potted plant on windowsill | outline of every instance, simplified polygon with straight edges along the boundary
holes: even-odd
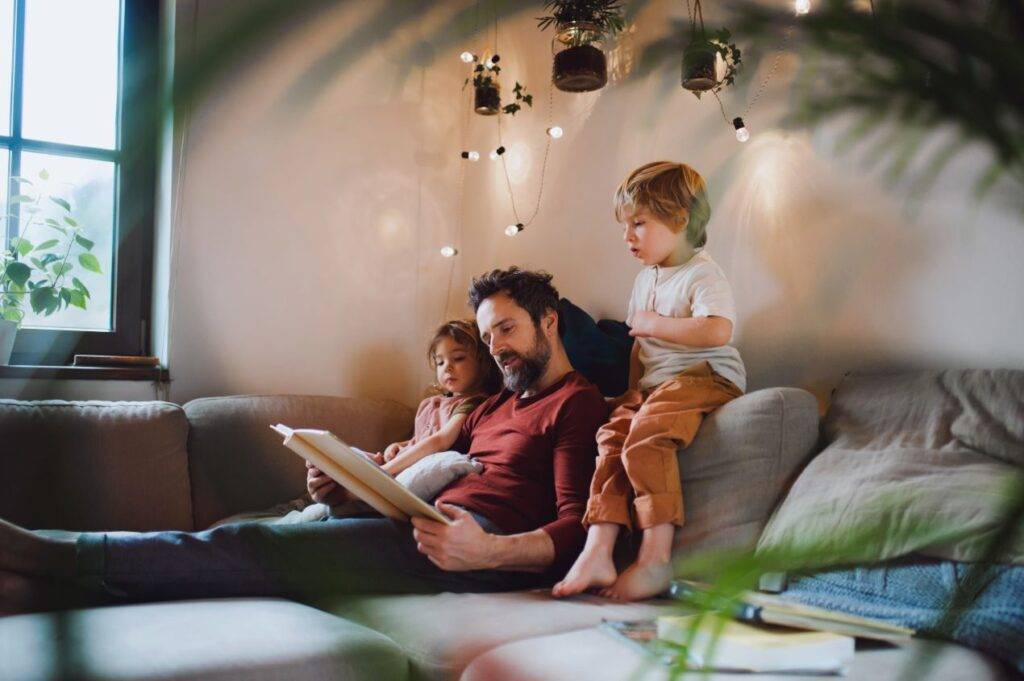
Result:
[[[34,313],[49,316],[72,305],[85,310],[91,294],[85,284],[73,273],[77,266],[85,271],[103,273],[98,260],[91,252],[95,243],[84,235],[84,230],[74,216],[70,203],[64,198],[37,191],[33,193],[17,193],[11,197],[10,204],[20,204],[20,212],[25,218],[19,236],[11,239],[6,249],[0,252],[0,365],[8,364],[17,331],[25,315],[24,307],[26,300]],[[26,178],[12,178],[30,192],[34,183]],[[39,173],[39,180],[49,180],[49,174],[44,170]]]
[[[538,26],[543,30],[552,25],[557,27],[556,39],[565,47],[554,56],[552,77],[554,85],[563,91],[576,92],[585,92],[599,89],[607,83],[607,64],[605,56],[599,45],[602,40],[623,29],[624,24],[620,0],[549,0],[544,7],[550,14],[538,18]]]

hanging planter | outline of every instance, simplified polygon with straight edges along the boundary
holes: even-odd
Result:
[[[591,23],[571,22],[566,25],[560,25],[557,40],[566,47],[555,54],[553,62],[553,83],[558,89],[569,92],[587,92],[602,88],[607,82],[607,62],[604,53],[597,45],[602,36],[600,28]]]
[[[497,115],[500,111],[500,91],[496,83],[489,83],[474,87],[474,110],[477,114],[486,115]]]
[[[539,26],[542,30],[553,24],[557,27],[556,40],[564,46],[554,56],[552,74],[553,84],[560,90],[571,92],[587,92],[602,88],[607,82],[607,60],[599,44],[603,39],[622,29],[623,22],[619,0],[555,0],[545,3],[545,9],[552,11],[549,15],[539,18]]]
[[[729,31],[723,28],[709,33],[704,27],[702,9],[700,0],[695,0],[690,18],[691,24],[691,40],[683,53],[681,83],[682,87],[692,92],[699,98],[703,92],[711,91],[716,93],[724,87],[733,83],[741,61],[741,54],[736,45],[730,42],[731,35]],[[719,70],[719,57],[724,65],[724,70]]]
[[[489,58],[483,63],[479,63],[476,57],[470,53],[466,52],[476,64],[471,77],[467,77],[464,83],[464,88],[472,82],[474,89],[474,111],[481,115],[495,115],[501,113],[513,115],[520,110],[523,104],[532,107],[532,95],[528,94],[525,87],[517,81],[513,89],[514,100],[506,105],[501,106],[500,86],[496,78],[502,69],[497,65],[500,57],[496,54]]]

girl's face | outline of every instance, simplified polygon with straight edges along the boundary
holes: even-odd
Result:
[[[686,262],[693,254],[694,250],[686,240],[685,227],[679,232],[675,232],[664,222],[642,207],[625,216],[623,237],[632,256],[640,260],[647,266],[671,267]]]
[[[473,350],[459,343],[448,337],[444,337],[438,343],[434,351],[434,359],[436,366],[437,383],[446,391],[458,394],[463,394],[477,389],[482,378],[479,363]]]

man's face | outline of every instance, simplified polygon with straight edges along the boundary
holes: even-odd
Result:
[[[525,392],[545,373],[551,356],[551,344],[544,333],[535,325],[528,312],[504,293],[498,293],[484,300],[477,309],[477,322],[483,342],[487,344],[503,375],[505,387],[517,393]],[[541,319],[542,325],[554,322],[555,316]]]

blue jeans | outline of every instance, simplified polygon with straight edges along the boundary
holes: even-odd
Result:
[[[1024,565],[994,565],[989,568],[974,599],[963,608],[951,631],[937,631],[955,589],[963,583],[971,564],[920,559],[915,561],[899,561],[880,566],[823,572],[794,579],[782,596],[803,603],[881,620],[913,628],[924,634],[949,639],[986,652],[1010,664],[1024,674]]]
[[[289,525],[249,522],[227,525],[201,532],[84,533],[76,541],[79,583],[124,601],[147,601],[217,597],[272,596],[311,600],[330,595],[380,593],[487,592],[515,590],[540,586],[550,581],[538,574],[492,570],[451,572],[440,569],[416,549],[411,525],[377,516],[351,517]],[[487,532],[500,533],[488,519],[472,514]]]

